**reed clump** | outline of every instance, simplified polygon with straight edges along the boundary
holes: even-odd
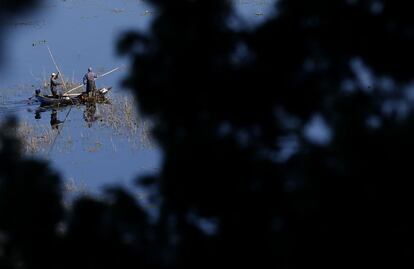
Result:
[[[49,129],[44,126],[39,126],[36,128],[26,122],[21,122],[18,127],[16,131],[18,137],[21,141],[24,152],[30,154],[46,151],[51,145],[55,136],[56,135],[54,131]]]

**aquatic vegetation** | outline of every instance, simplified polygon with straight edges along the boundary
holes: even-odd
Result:
[[[88,188],[85,182],[77,180],[76,182],[74,178],[70,178],[64,182],[63,189],[64,192],[67,193],[85,196],[89,194]]]
[[[45,152],[50,145],[52,144],[54,136],[55,136],[54,132],[45,126],[33,126],[26,122],[21,122],[18,126],[16,131],[17,137],[21,140],[24,153],[31,154],[39,152]]]
[[[92,136],[92,132],[86,129],[82,130],[76,135],[72,132],[66,131],[62,128],[64,124],[64,118],[60,117],[61,122],[55,126],[51,126],[46,124],[41,124],[35,120],[25,120],[21,121],[16,131],[22,142],[25,154],[43,154],[49,151],[57,137],[59,141],[56,145],[56,150],[63,152],[69,152],[75,143],[83,143],[84,152],[88,153],[92,153],[100,150],[104,144],[109,144],[114,152],[117,148],[113,138],[114,136],[126,138],[134,150],[144,147],[151,147],[152,143],[149,133],[149,123],[140,117],[136,111],[134,101],[131,96],[116,96],[109,99],[113,102],[109,104],[94,104],[92,108],[88,108],[84,105],[74,106],[74,110],[82,112],[87,127],[91,127],[95,125],[103,131],[111,133],[109,143],[103,138]],[[45,110],[38,113],[48,114],[53,112]],[[66,115],[68,111],[64,110],[64,113],[59,112],[62,115]],[[55,113],[58,114],[59,108]]]

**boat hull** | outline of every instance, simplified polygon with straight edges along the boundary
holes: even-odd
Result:
[[[51,96],[39,95],[35,97],[39,102],[41,106],[51,106],[68,105],[75,104],[76,99],[75,98],[67,97],[56,98]]]
[[[97,89],[96,95],[91,97],[89,96],[85,93],[81,93],[77,95],[63,96],[57,98],[52,96],[38,94],[36,97],[40,104],[40,106],[58,106],[75,105],[80,103],[89,102],[101,102],[105,100],[105,95],[111,90],[111,86],[110,88],[102,88],[98,90]]]

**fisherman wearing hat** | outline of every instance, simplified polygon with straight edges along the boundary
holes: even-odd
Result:
[[[95,80],[97,77],[98,76],[94,73],[93,72],[91,66],[90,68],[89,66],[88,71],[83,78],[83,84],[86,85],[86,92],[89,96],[93,96],[96,90],[96,87]]]
[[[50,82],[50,89],[53,97],[57,98],[58,96],[57,92],[57,88],[60,84],[61,85],[63,84],[57,81],[59,73],[59,71],[56,75],[56,73],[52,73],[51,75]]]

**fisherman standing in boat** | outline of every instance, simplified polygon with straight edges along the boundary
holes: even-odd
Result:
[[[58,86],[62,85],[63,84],[57,81],[59,73],[59,71],[56,75],[56,73],[52,73],[51,75],[50,82],[50,89],[53,97],[57,98],[58,96],[57,90]]]
[[[88,95],[89,96],[93,96],[95,95],[96,87],[95,80],[97,77],[98,76],[94,73],[93,72],[91,66],[90,68],[89,66],[88,71],[83,78],[83,84],[86,85],[86,92]]]

